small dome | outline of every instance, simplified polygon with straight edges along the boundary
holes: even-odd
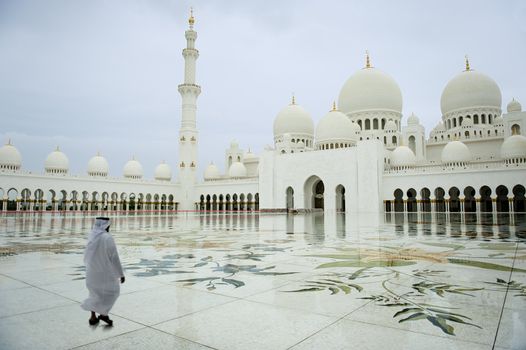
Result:
[[[526,158],[526,137],[519,135],[513,135],[507,138],[506,138],[501,147],[501,156],[505,159],[509,159]]]
[[[233,149],[237,149],[239,146],[237,141],[236,140],[232,140],[230,143],[230,148]]]
[[[44,166],[47,173],[67,173],[69,169],[69,161],[67,157],[64,153],[60,151],[59,147],[47,156]]]
[[[470,162],[472,159],[471,151],[469,149],[463,142],[459,141],[449,141],[443,149],[441,155],[441,159],[443,164],[465,163]]]
[[[220,175],[219,170],[215,164],[211,163],[212,164],[209,164],[205,170],[204,175],[204,179],[207,180],[216,179],[220,177]]]
[[[435,132],[443,132],[445,131],[445,127],[443,122],[441,120],[435,127],[433,130]]]
[[[392,120],[388,120],[385,125],[384,128],[384,130],[389,131],[397,131],[398,128],[397,127],[396,123]]]
[[[494,80],[483,74],[473,70],[465,70],[450,80],[444,89],[441,98],[441,110],[443,115],[458,110],[481,107],[501,108],[502,101],[500,89]]]
[[[246,177],[247,175],[247,170],[245,166],[240,162],[234,162],[230,167],[228,173],[229,177],[234,178]]]
[[[467,117],[463,119],[462,123],[462,127],[470,127],[474,125],[473,120],[471,118],[467,118]]]
[[[109,165],[106,159],[99,153],[97,153],[97,155],[91,158],[88,163],[88,171],[87,171],[90,176],[107,176],[109,171]]]
[[[163,162],[158,165],[155,170],[154,176],[156,180],[163,181],[170,181],[172,177],[172,171],[170,166],[163,161]]]
[[[123,172],[124,177],[134,179],[138,179],[142,178],[143,174],[143,169],[141,164],[133,157],[133,158],[126,163],[124,167]]]
[[[16,147],[12,145],[10,141],[0,148],[0,169],[19,170],[21,166],[22,158],[20,153]]]
[[[256,155],[249,150],[249,151],[244,154],[243,160],[244,162],[249,161],[257,160],[259,158]]]
[[[287,133],[294,134],[301,134],[314,135],[314,126],[312,118],[308,112],[300,106],[293,103],[282,109],[275,118],[273,127],[274,133],[274,137]]]
[[[418,125],[419,123],[419,119],[413,112],[408,118],[408,122],[407,120],[408,125]]]
[[[326,142],[327,141],[339,141],[350,142],[356,140],[355,131],[353,124],[348,117],[339,111],[335,110],[332,110],[323,117],[319,122],[316,128],[316,143]]]
[[[379,111],[394,111],[400,113],[402,110],[402,95],[399,87],[395,80],[387,74],[375,68],[372,67],[359,70],[348,79],[344,84],[340,92],[338,103],[339,109],[347,115],[357,112],[374,110]]]
[[[394,167],[413,167],[416,163],[416,156],[410,148],[406,146],[398,146],[392,151],[390,155],[391,165]]]
[[[520,103],[513,98],[512,101],[509,102],[507,106],[507,112],[509,113],[516,112],[520,112],[522,111],[522,107]]]

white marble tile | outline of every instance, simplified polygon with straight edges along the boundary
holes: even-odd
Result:
[[[0,317],[4,318],[5,317],[19,314],[61,306],[73,303],[72,301],[54,294],[35,288],[23,288],[19,289],[0,290]]]
[[[336,320],[335,318],[269,305],[242,300],[226,304],[160,324],[154,327],[164,331],[219,349],[286,349],[319,330]]]
[[[306,292],[292,292],[290,291],[306,288],[302,285],[297,283],[291,283],[280,288],[250,296],[247,300],[299,310],[328,316],[341,317],[353,311],[370,302],[370,300],[358,299],[363,295],[358,291],[352,288],[349,295],[340,290],[337,294],[332,295],[330,290]]]
[[[21,288],[25,288],[30,287],[30,285],[6,276],[4,275],[0,275],[0,291],[3,290],[16,289]]]
[[[114,327],[107,327],[101,324],[93,327],[88,324],[89,313],[81,309],[79,304],[75,304],[6,318],[0,318],[0,349],[32,350],[37,349],[47,350],[68,349],[132,331],[143,327],[143,326],[112,315],[114,322]]]
[[[84,272],[78,270],[71,266],[66,266],[64,267],[60,267],[32,270],[5,272],[5,275],[35,286],[40,286],[73,280],[79,278],[84,277]]]
[[[505,308],[503,311],[495,345],[500,347],[521,350],[526,349],[526,309],[515,309]],[[526,300],[523,296],[523,303],[526,303]]]
[[[236,299],[214,294],[175,286],[161,286],[163,287],[154,288],[122,295],[118,299],[111,313],[117,315],[148,325],[154,324],[199,311],[214,306],[229,302]]]
[[[446,349],[465,350],[490,350],[492,345],[484,345],[439,337],[431,336],[418,333],[347,320],[341,320],[336,323],[324,329],[291,348],[291,350],[316,350],[320,349],[343,350],[351,349],[370,350],[386,349],[393,350],[442,350]]]
[[[434,308],[439,308],[454,313],[460,314],[472,318],[464,321],[477,325],[477,327],[450,321],[446,321],[449,325],[453,326],[455,335],[449,335],[444,332],[426,319],[421,319],[399,323],[400,320],[411,315],[411,312],[401,316],[394,317],[395,313],[406,308],[414,307],[414,305],[391,307],[382,306],[375,303],[370,303],[347,316],[346,319],[416,332],[440,337],[453,338],[465,341],[478,343],[486,345],[493,343],[497,328],[501,307],[496,307],[448,303],[448,299],[440,300],[433,298],[420,298],[418,299],[410,298],[410,300],[421,303],[434,305]]]
[[[149,349],[162,350],[171,350],[175,349],[180,350],[206,350],[210,348],[191,341],[150,328],[143,328],[138,330],[106,339],[98,341],[94,343],[76,348],[76,350],[94,350],[107,349],[118,350],[141,349],[145,350]]]

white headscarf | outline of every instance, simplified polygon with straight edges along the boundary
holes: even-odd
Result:
[[[106,230],[110,225],[110,219],[96,218],[95,222],[91,231],[88,236],[88,240],[86,248],[84,258],[84,262],[89,261],[95,252],[93,244],[101,235],[107,232]]]

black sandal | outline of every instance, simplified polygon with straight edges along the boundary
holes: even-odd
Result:
[[[109,316],[100,315],[99,314],[98,319],[104,321],[108,326],[112,326],[113,325],[113,321],[109,318]]]
[[[89,320],[89,324],[91,325],[95,325],[99,323],[99,319],[97,318],[90,318]]]

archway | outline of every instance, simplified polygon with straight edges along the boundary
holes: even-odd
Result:
[[[403,192],[401,189],[396,189],[393,194],[395,199],[394,200],[394,211],[397,212],[402,212],[404,211]]]
[[[289,186],[286,190],[286,209],[293,209],[294,207],[294,192],[293,188]]]
[[[525,195],[526,191],[525,187],[522,185],[518,185],[514,186],[512,191],[514,196],[513,199],[513,203],[514,211],[517,212],[526,212],[526,199]]]
[[[445,202],[444,198],[445,192],[441,187],[439,187],[435,189],[435,203],[436,203],[435,207],[435,211],[438,212],[444,212],[445,210]]]
[[[345,189],[344,185],[339,184],[336,188],[336,211],[343,212],[345,212],[346,208]]]
[[[452,212],[459,212],[461,211],[460,204],[460,198],[459,200],[460,193],[459,189],[457,187],[453,187],[448,190],[449,197],[449,211]]]
[[[431,193],[429,189],[427,188],[423,188],[421,191],[420,195],[421,197],[421,211],[424,212],[430,212],[431,210],[431,202],[430,197]]]
[[[416,212],[417,210],[417,202],[416,197],[417,193],[415,189],[411,188],[407,191],[407,211],[410,212]]]
[[[322,180],[317,176],[312,176],[307,179],[304,186],[305,206],[306,209],[324,209],[324,184]]]
[[[465,195],[464,204],[464,211],[467,212],[476,212],[476,200],[475,198],[476,192],[474,188],[470,186],[469,186],[464,189],[464,197]]]
[[[481,197],[480,200],[480,204],[481,206],[480,211],[483,212],[492,212],[493,208],[492,209],[491,189],[487,186],[482,186],[479,192]]]
[[[496,193],[497,197],[496,202],[496,208],[497,212],[509,212],[509,207],[508,194],[509,192],[506,186],[501,185],[496,188]]]

